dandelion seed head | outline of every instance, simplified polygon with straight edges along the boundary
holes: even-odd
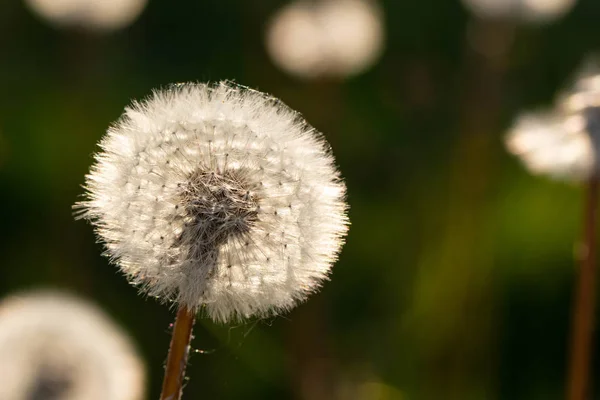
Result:
[[[27,4],[32,11],[54,25],[71,27],[75,26],[93,30],[105,31],[123,28],[133,22],[141,13],[147,4],[147,0],[26,0]]]
[[[336,259],[347,230],[345,187],[334,164],[334,160],[324,139],[295,112],[274,98],[224,82],[216,85],[184,84],[156,92],[144,102],[134,103],[108,132],[86,181],[87,199],[80,203],[81,216],[92,221],[109,257],[143,292],[196,309],[204,308],[211,318],[222,321],[252,316],[267,316],[288,309],[318,289]]]
[[[600,76],[595,65],[588,63],[579,72],[570,88],[559,95],[556,106],[547,112],[527,113],[517,119],[507,138],[507,148],[514,154],[518,155],[531,172],[576,181],[584,180],[600,169],[598,158],[600,151]]]
[[[374,1],[366,0],[324,0],[316,1],[296,0],[277,12],[269,24],[266,35],[267,50],[276,64],[285,71],[302,78],[313,78],[325,76],[344,77],[359,74],[374,64],[381,54],[383,47],[384,35],[381,11]]]
[[[525,114],[518,118],[507,138],[507,147],[510,152],[520,157],[527,168],[534,174],[546,174],[560,179],[575,180],[584,180],[594,168],[595,158],[590,139],[585,129],[585,122],[579,117],[566,118],[546,112]]]
[[[505,19],[536,23],[541,23],[550,22],[564,16],[575,4],[577,0],[463,0],[464,5],[475,14],[482,18]]]
[[[103,400],[107,399],[122,400],[141,400],[144,393],[144,375],[143,366],[128,338],[98,309],[77,298],[57,292],[42,291],[15,295],[0,302],[0,397],[4,400]]]

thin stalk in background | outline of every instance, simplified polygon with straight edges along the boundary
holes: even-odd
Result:
[[[573,311],[568,389],[567,400],[584,400],[588,398],[591,392],[589,379],[590,371],[591,356],[593,349],[594,309],[596,294],[596,233],[599,178],[598,174],[594,174],[588,181],[584,217],[584,238],[583,247],[580,257],[580,267],[575,294],[575,301]]]
[[[195,314],[187,309],[185,306],[181,306],[178,311],[175,321],[167,361],[160,400],[179,400],[181,397],[183,381],[184,381],[193,327],[195,320]]]
[[[450,192],[442,194],[447,198],[445,227],[427,235],[427,241],[431,242],[431,234],[435,239],[435,256],[426,258],[416,283],[414,313],[424,319],[417,325],[421,331],[425,325],[430,341],[421,343],[428,370],[425,398],[461,399],[482,396],[473,394],[472,376],[478,376],[478,387],[487,393],[495,392],[496,362],[492,361],[497,359],[493,319],[495,305],[492,293],[493,278],[491,253],[492,239],[488,234],[488,210],[490,185],[497,173],[498,162],[494,148],[501,118],[506,76],[517,27],[509,21],[497,21],[475,18],[470,23],[465,41],[459,117],[456,130],[460,132],[454,148],[448,176]],[[440,322],[439,314],[453,315]],[[423,337],[422,333],[415,331],[416,336]]]

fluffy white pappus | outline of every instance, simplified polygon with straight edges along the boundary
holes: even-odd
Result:
[[[123,28],[131,24],[142,12],[147,4],[147,0],[24,0],[32,11],[50,23],[62,27],[77,27],[97,31],[109,31]]]
[[[520,22],[533,23],[544,23],[551,22],[560,18],[570,11],[576,3],[577,0],[462,0],[463,4],[472,12],[478,16],[484,18],[516,20]]]
[[[46,291],[37,291],[11,296],[0,302],[0,399],[7,400],[51,399],[56,400],[140,400],[144,397],[145,377],[143,365],[128,337],[100,310],[81,299],[58,292]]]
[[[273,16],[266,33],[266,47],[273,61],[282,69],[301,78],[312,78],[329,76],[342,78],[359,74],[375,64],[383,51],[384,41],[383,12],[374,0],[321,0],[317,1],[297,0],[282,8]]]
[[[222,82],[215,85],[186,83],[157,91],[147,100],[132,105],[101,141],[101,150],[86,180],[87,199],[77,204],[83,217],[92,221],[109,257],[145,293],[168,301],[173,300],[194,310],[204,309],[211,318],[221,322],[253,316],[268,316],[289,309],[315,291],[327,277],[344,241],[348,225],[345,187],[336,168],[328,145],[320,134],[303,120],[300,115],[276,99],[256,91]]]
[[[520,157],[529,171],[535,174],[544,174],[561,179],[579,181],[587,179],[595,168],[595,156],[590,138],[587,132],[585,119],[577,114],[567,117],[548,112],[523,114],[516,121],[506,140],[507,147],[510,152]]]
[[[560,93],[554,109],[539,113],[527,113],[517,119],[507,138],[507,146],[510,151],[520,157],[531,172],[549,175],[558,178],[575,181],[585,180],[600,171],[599,157],[600,153],[600,69],[597,60],[589,59],[578,72],[569,88]]]

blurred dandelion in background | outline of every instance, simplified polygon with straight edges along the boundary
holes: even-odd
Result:
[[[578,74],[572,87],[558,96],[557,103],[553,110],[522,114],[517,120],[507,136],[506,143],[508,150],[519,157],[530,172],[575,181],[582,181],[591,177],[598,168],[597,161],[600,147],[600,70],[592,62],[588,62]]]
[[[108,31],[120,29],[129,25],[138,18],[147,4],[147,0],[25,0],[26,3],[33,12],[51,24],[60,27],[75,27],[97,31]]]
[[[525,113],[518,118],[507,139],[507,147],[510,152],[519,156],[526,167],[532,174],[546,174],[556,178],[562,178],[570,180],[582,180],[587,178],[594,167],[595,159],[591,138],[587,131],[585,120],[581,116],[575,115],[567,116],[550,112]]]
[[[374,65],[383,51],[384,39],[383,12],[376,2],[367,0],[324,0],[314,1],[298,0],[282,8],[273,16],[266,33],[266,45],[273,62],[279,67],[289,73],[301,78],[336,77],[342,78],[359,74]]]
[[[144,368],[129,339],[101,310],[79,298],[53,291],[36,291],[11,296],[0,302],[0,399],[6,400],[139,400],[143,398],[145,385]]]
[[[472,12],[481,18],[488,19],[505,19],[522,21],[527,22],[550,22],[564,16],[575,4],[577,0],[462,0],[464,5]]]

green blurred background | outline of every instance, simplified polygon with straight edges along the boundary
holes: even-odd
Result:
[[[376,65],[353,78],[300,80],[275,67],[264,46],[265,27],[271,15],[287,2],[279,0],[150,0],[142,15],[129,27],[108,33],[53,27],[17,0],[0,0],[0,296],[33,287],[58,287],[86,296],[102,306],[134,338],[148,366],[149,399],[158,399],[173,313],[165,306],[137,294],[101,254],[89,224],[74,221],[71,206],[77,200],[99,138],[132,99],[147,96],[152,88],[174,82],[231,80],[278,96],[328,137],[348,187],[352,226],[340,259],[323,291],[285,316],[224,327],[203,319],[197,323],[184,399],[538,399],[563,399],[574,271],[574,246],[581,230],[581,188],[531,176],[503,148],[504,131],[521,110],[548,105],[587,55],[600,47],[600,3],[595,0],[579,0],[569,14],[548,24],[529,24],[475,17],[457,0],[382,0],[386,39],[384,51]],[[593,377],[598,376],[598,348]]]

